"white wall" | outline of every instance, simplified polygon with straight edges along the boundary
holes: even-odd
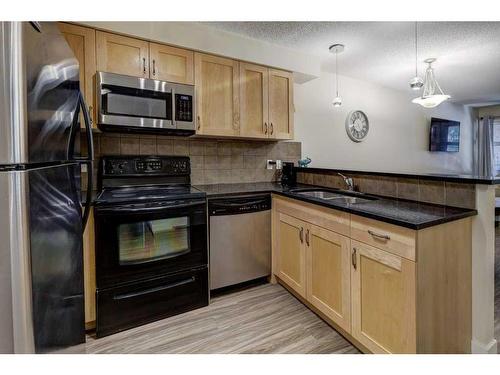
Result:
[[[470,173],[472,169],[472,111],[461,105],[450,103],[444,103],[432,110],[424,109],[411,102],[412,94],[398,91],[344,76],[339,76],[339,89],[344,104],[338,108],[331,106],[334,95],[334,75],[323,72],[319,78],[300,85],[295,84],[295,139],[302,142],[302,157],[309,156],[313,161],[311,166],[377,171],[402,172],[451,173],[459,172]],[[431,116],[444,118],[461,122],[460,153],[428,153],[429,121]],[[348,137],[345,131],[345,120],[349,111],[358,109],[364,111],[369,118],[370,130],[366,139],[360,143],[354,143]]]

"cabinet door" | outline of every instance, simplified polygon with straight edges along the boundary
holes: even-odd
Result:
[[[350,253],[350,239],[334,232],[314,225],[310,225],[306,230],[305,240],[307,245],[306,258],[307,290],[307,300],[347,332],[351,332],[351,326],[350,269],[351,264]]]
[[[270,69],[269,74],[269,111],[270,133],[270,138],[281,139],[293,139],[293,77],[292,73],[288,72]]]
[[[305,230],[306,224],[300,220],[277,211],[275,228],[276,232],[276,247],[278,254],[278,273],[278,277],[301,296],[306,298],[306,280],[305,257]]]
[[[240,63],[240,107],[241,119],[240,136],[260,138],[269,138],[268,105],[268,94],[269,90],[268,81],[269,75],[268,68],[257,65],[245,63]]]
[[[179,48],[154,43],[150,43],[150,58],[151,78],[160,80],[185,84],[194,84],[194,53],[195,52]]]
[[[149,43],[145,41],[137,39],[114,34],[105,32],[97,31],[96,35],[97,51],[97,67],[98,71],[102,71],[139,77],[149,78]]]
[[[416,349],[415,274],[415,263],[411,261],[356,241],[352,241],[352,269],[351,276],[352,298],[352,335],[370,350],[376,353],[415,353]]]
[[[238,62],[233,60],[199,53],[195,53],[195,77],[197,109],[197,134],[225,136],[234,136],[239,134],[239,77]]]
[[[63,23],[58,24],[59,29],[65,38],[69,46],[72,50],[79,63],[80,73],[80,88],[84,96],[86,103],[89,108],[89,112],[92,123],[92,127],[96,127],[94,119],[95,119],[94,79],[96,71],[95,42],[95,30],[80,26]],[[80,121],[82,128],[84,125],[83,120]]]

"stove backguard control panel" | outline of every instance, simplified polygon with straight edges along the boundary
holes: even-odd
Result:
[[[123,176],[152,175],[163,176],[168,175],[185,176],[190,174],[190,162],[189,157],[177,156],[167,156],[163,157],[159,156],[149,157],[105,157],[103,160],[103,176]]]

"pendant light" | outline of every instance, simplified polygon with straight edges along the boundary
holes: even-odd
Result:
[[[339,96],[338,85],[338,54],[343,52],[345,48],[346,47],[342,44],[334,44],[329,47],[329,50],[331,53],[335,53],[335,70],[336,92],[336,96],[334,100],[333,101],[333,106],[336,107],[340,107],[342,104],[342,99],[340,95]]]
[[[426,70],[424,83],[422,96],[412,100],[413,103],[418,104],[426,108],[432,108],[437,106],[443,102],[450,98],[450,96],[443,93],[441,88],[436,80],[434,75],[434,71],[431,64],[437,60],[434,58],[429,58],[423,61],[429,65]]]
[[[415,76],[410,80],[409,84],[411,88],[411,89],[416,91],[421,89],[424,84],[422,78],[418,76],[418,67],[417,63],[418,59],[418,43],[417,22],[415,22],[415,28],[414,26],[415,36]]]

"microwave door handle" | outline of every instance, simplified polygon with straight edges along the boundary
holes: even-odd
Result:
[[[172,88],[171,95],[172,114],[172,121],[171,121],[173,126],[176,127],[176,107],[175,94],[175,90],[176,89]]]

